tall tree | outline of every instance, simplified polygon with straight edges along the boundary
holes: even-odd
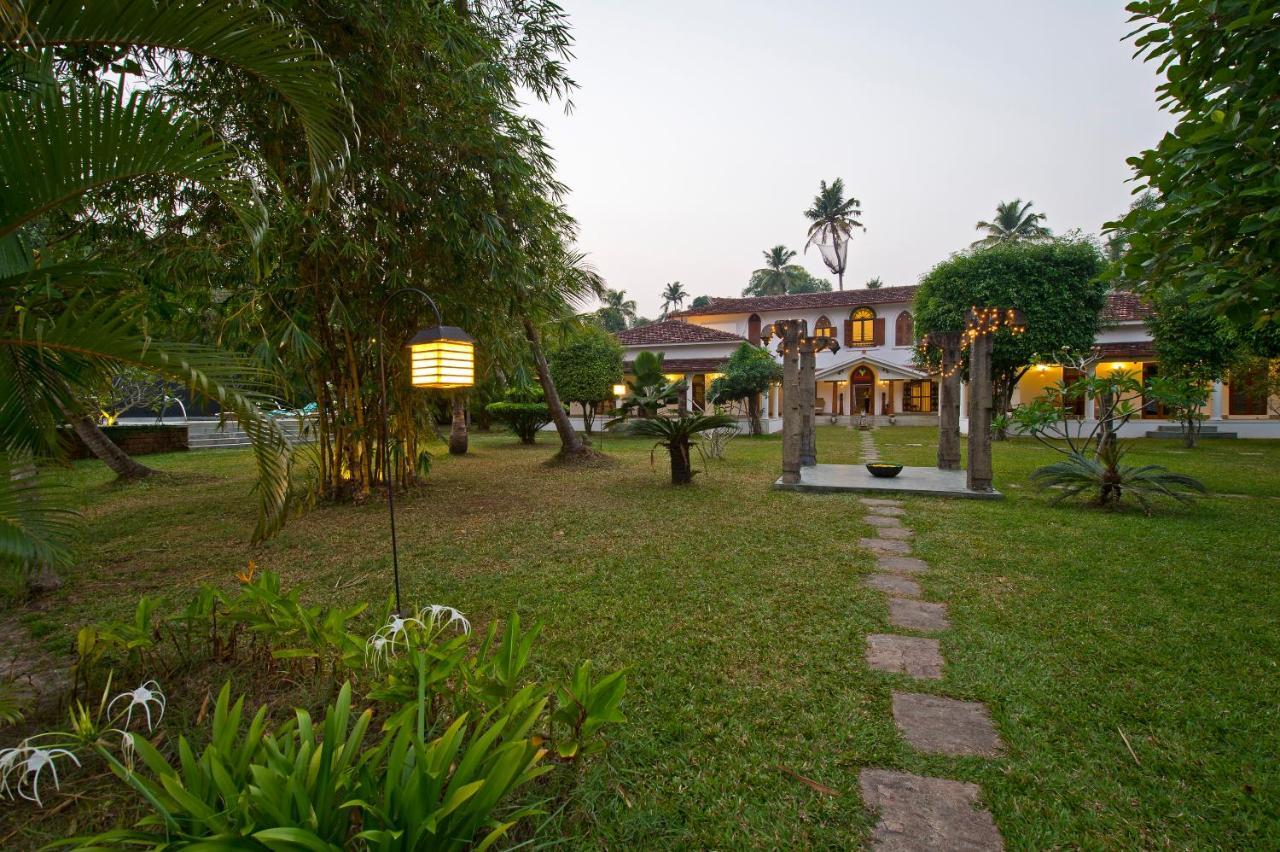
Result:
[[[832,291],[832,284],[827,280],[816,277],[801,265],[789,264],[783,268],[782,274],[785,278],[786,294],[797,294]],[[753,272],[748,284],[742,291],[743,296],[781,295],[772,269],[764,268]]]
[[[1123,274],[1148,289],[1168,290],[1185,297],[1205,298],[1241,327],[1280,322],[1280,160],[1280,42],[1277,38],[1280,0],[1143,0],[1126,6],[1139,26],[1131,35],[1139,55],[1158,64],[1167,79],[1157,87],[1159,105],[1176,117],[1177,125],[1154,147],[1129,160],[1137,179],[1160,196],[1159,206],[1133,209],[1116,225],[1132,232]]]
[[[784,295],[790,291],[789,283],[792,276],[789,271],[791,260],[796,256],[796,252],[781,245],[776,245],[763,253],[765,266],[753,272],[753,282],[758,278],[760,283],[758,295]]]
[[[411,487],[418,481],[426,442],[434,439],[433,399],[410,386],[405,341],[436,317],[418,288],[437,301],[446,322],[469,330],[490,366],[509,371],[531,354],[525,322],[535,325],[569,302],[550,293],[565,280],[548,273],[573,237],[573,223],[561,205],[562,192],[540,126],[522,113],[525,92],[546,100],[563,99],[573,87],[564,67],[571,41],[564,15],[551,1],[482,3],[366,4],[350,0],[279,0],[272,9],[310,29],[338,65],[347,88],[361,93],[353,102],[361,135],[342,176],[323,196],[294,192],[301,204],[269,195],[265,198],[279,226],[256,255],[231,256],[221,248],[219,221],[204,199],[176,188],[159,222],[164,235],[195,233],[221,276],[214,283],[226,298],[199,307],[218,318],[213,331],[272,358],[294,379],[298,394],[316,401],[321,494],[328,499],[361,499],[377,487]],[[302,139],[293,123],[275,121],[271,98],[251,79],[192,69],[179,54],[164,94],[194,113],[216,117],[218,133],[235,143],[268,152],[257,172],[259,185],[295,187],[304,182]],[[388,371],[387,442],[381,440],[382,405],[376,380],[379,348],[385,344]],[[188,289],[209,293],[207,274]]]
[[[1041,223],[1046,219],[1045,214],[1031,211],[1034,202],[1015,199],[1010,202],[998,202],[995,217],[992,221],[981,220],[975,225],[976,230],[985,232],[985,236],[973,243],[973,247],[984,247],[1012,241],[1027,240],[1041,240],[1051,236],[1051,231]]]
[[[635,301],[627,298],[624,290],[618,290],[606,289],[601,299],[602,307],[596,312],[601,326],[604,330],[615,333],[626,329],[636,317],[637,306]]]
[[[663,316],[669,313],[672,306],[676,307],[677,309],[681,306],[688,295],[678,280],[667,284],[664,289],[663,294]]]
[[[621,348],[616,339],[598,329],[586,328],[553,353],[550,359],[551,374],[563,399],[570,403],[577,403],[582,409],[584,431],[591,434],[596,405],[612,398],[614,385],[623,380],[623,364]]]
[[[917,335],[963,331],[966,311],[973,306],[1021,309],[1026,320],[1026,332],[1015,336],[1004,330],[995,334],[993,358],[993,393],[996,414],[1006,411],[1014,388],[1031,364],[1068,355],[1086,355],[1092,350],[1108,288],[1098,277],[1103,267],[1098,248],[1086,241],[1055,240],[1047,242],[1008,241],[980,251],[957,255],[936,265],[922,280],[915,296],[913,311]],[[965,371],[968,367],[968,352],[961,353]]]
[[[845,198],[843,179],[838,177],[829,185],[824,181],[820,181],[820,188],[811,207],[804,212],[810,223],[805,250],[812,244],[818,244],[825,264],[838,277],[839,289],[843,291],[843,276],[846,266],[848,245],[853,229],[863,227],[859,218],[862,213],[860,201],[855,198]]]

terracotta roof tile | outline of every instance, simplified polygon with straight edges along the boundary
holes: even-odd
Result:
[[[679,320],[666,320],[616,333],[617,340],[625,346],[695,343],[740,343],[746,339],[741,336],[707,327],[689,323]]]
[[[857,289],[841,291],[773,296],[734,298],[713,298],[709,305],[675,313],[674,317],[710,315],[732,313],[748,313],[808,308],[851,307],[867,304],[881,304],[899,302],[910,302],[914,297],[916,286],[901,286],[876,289]]]
[[[723,358],[692,358],[688,359],[664,358],[663,363],[663,372],[668,373],[697,373],[720,372],[728,360],[727,356]],[[624,362],[624,367],[629,368],[634,364],[631,359]]]
[[[1148,304],[1143,301],[1138,294],[1125,291],[1117,291],[1109,294],[1102,312],[1102,320],[1112,322],[1137,321],[1144,320],[1152,314],[1152,310]]]

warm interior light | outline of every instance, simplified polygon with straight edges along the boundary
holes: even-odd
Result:
[[[616,397],[622,397],[626,395],[627,391],[627,386],[624,384],[614,384],[612,388],[613,394]]]
[[[413,387],[443,389],[450,389],[475,386],[474,361],[474,341],[467,333],[458,328],[449,326],[435,326],[418,333],[408,344],[411,352],[411,383]]]

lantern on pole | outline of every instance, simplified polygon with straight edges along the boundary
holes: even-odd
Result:
[[[455,389],[475,386],[474,339],[463,330],[452,326],[436,325],[418,332],[407,344],[410,350],[411,360],[410,382],[413,387],[433,389]]]

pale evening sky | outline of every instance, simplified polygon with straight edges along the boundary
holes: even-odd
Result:
[[[1132,188],[1125,158],[1154,143],[1172,121],[1155,107],[1156,69],[1133,58],[1124,3],[1087,0],[1000,2],[723,2],[708,0],[563,0],[577,38],[570,73],[580,84],[569,116],[559,107],[532,105],[529,112],[544,122],[580,233],[578,244],[613,289],[625,289],[646,316],[658,315],[663,284],[679,279],[691,295],[738,296],[765,249],[779,243],[801,252],[808,221],[802,216],[822,179],[844,178],[849,193],[862,201],[866,231],[854,237],[845,278],[846,290],[879,275],[887,286],[915,283],[932,265],[976,239],[975,221],[991,218],[998,200],[1032,199],[1057,234],[1076,227],[1092,234],[1128,205]],[[814,248],[797,258],[811,272],[834,281]]]

